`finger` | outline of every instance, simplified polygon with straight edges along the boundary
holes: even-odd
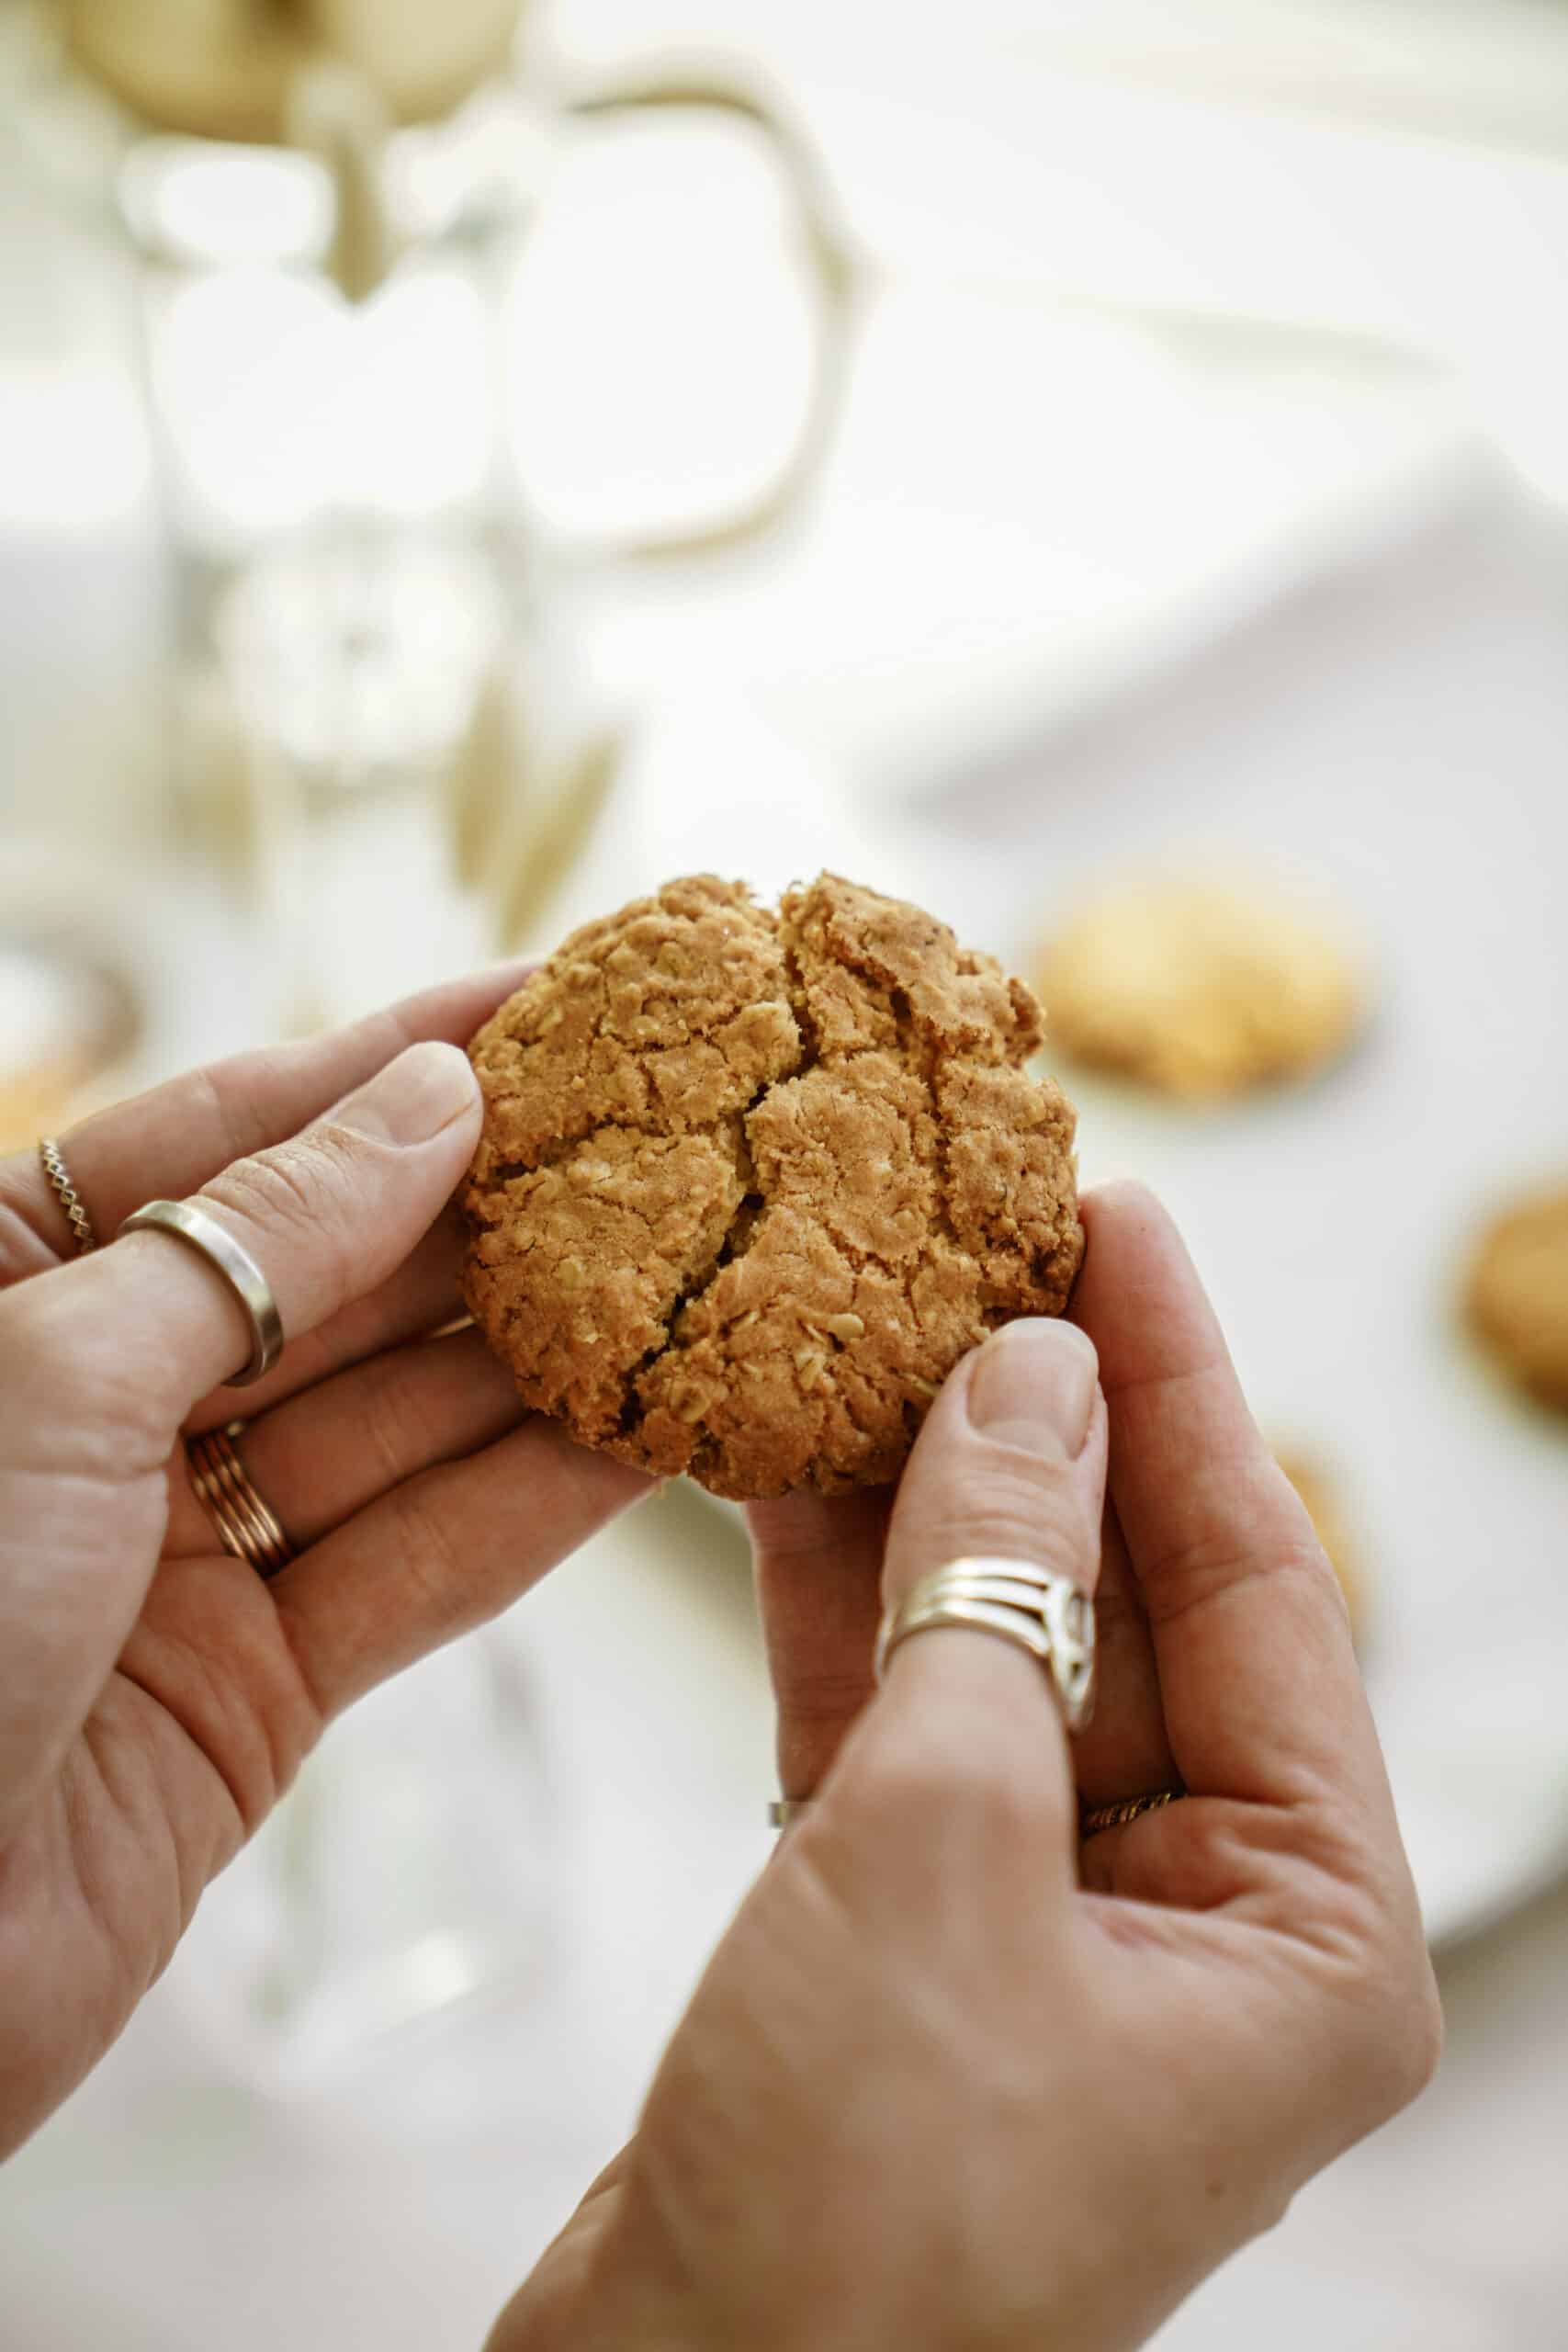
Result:
[[[249,1419],[389,1348],[428,1336],[467,1314],[458,1287],[458,1272],[467,1245],[467,1229],[457,1200],[453,1200],[404,1261],[378,1288],[346,1305],[316,1329],[292,1337],[274,1370],[246,1390],[243,1408]],[[222,1425],[234,1419],[236,1399],[231,1389],[220,1388],[196,1405],[186,1424],[194,1432]]]
[[[404,1260],[444,1208],[470,1158],[480,1120],[479,1091],[466,1056],[449,1045],[425,1044],[410,1048],[323,1119],[296,1137],[227,1167],[194,1196],[257,1261],[271,1286],[287,1338],[307,1334],[384,1281]],[[151,1395],[176,1406],[176,1427],[196,1402],[245,1363],[251,1345],[248,1321],[230,1287],[197,1251],[167,1234],[142,1229],[51,1277],[53,1285],[76,1284],[85,1314],[131,1353]]]
[[[885,1488],[831,1498],[804,1492],[748,1507],[767,1657],[778,1712],[777,1753],[781,1790],[787,1798],[809,1797],[828,1772],[847,1729],[874,1692],[873,1655],[880,1611],[880,1578],[892,1495]]]
[[[475,1453],[520,1423],[526,1413],[511,1375],[474,1330],[390,1351],[274,1408],[246,1427],[239,1444],[245,1473],[299,1550],[314,1543],[402,1480],[430,1466]],[[167,1553],[176,1555],[212,1551],[215,1527],[186,1477],[172,1483]]]
[[[464,1045],[499,1002],[526,978],[531,964],[514,961],[430,989],[323,1037],[254,1051],[185,1075],[87,1119],[63,1138],[67,1165],[101,1241],[112,1235],[132,1210],[152,1197],[185,1198],[234,1161],[290,1137],[414,1043],[427,1040]],[[71,1229],[33,1151],[0,1159],[0,1286],[52,1266],[73,1250]]]
[[[446,1642],[498,1614],[617,1513],[654,1490],[657,1482],[606,1455],[578,1447],[547,1419],[535,1419],[468,1459],[434,1467],[404,1481],[272,1579],[267,1587],[320,1718],[329,1719],[380,1681]]]
[[[1167,1727],[1175,1762],[1190,1791],[1285,1804],[1326,1791],[1378,1790],[1384,1780],[1352,1651],[1345,1606],[1304,1509],[1253,1423],[1204,1289],[1169,1218],[1142,1186],[1118,1183],[1089,1195],[1083,1208],[1089,1245],[1073,1311],[1098,1348],[1111,1417],[1111,1489],[1151,1626]]]
[[[1095,1595],[1097,1627],[1097,1696],[1092,1721],[1073,1744],[1073,1760],[1080,1803],[1091,1806],[1171,1788],[1179,1780],[1167,1733],[1151,1633],[1114,1509],[1108,1504],[1102,1529],[1100,1574]]]
[[[1106,1420],[1092,1348],[1070,1324],[1029,1319],[1005,1327],[958,1368],[934,1404],[901,1480],[890,1526],[885,1572],[885,1595],[895,1604],[930,1572],[964,1555],[1012,1558],[1045,1567],[1092,1591],[1098,1570],[1105,1477]],[[946,1627],[913,1635],[893,1653],[883,1689],[824,1790],[824,1804],[878,1807],[877,1794],[892,1789],[894,1808],[916,1800],[926,1814],[934,1868],[945,1845],[972,1834],[976,1805],[1033,1832],[1069,1878],[1076,1847],[1076,1802],[1062,1719],[1048,1677],[1028,1651],[987,1631]]]
[[[164,1234],[141,1231],[0,1297],[0,1807],[23,1804],[79,1727],[140,1611],[167,1527],[167,1456],[189,1408],[249,1354],[248,1325],[228,1287],[195,1250]],[[469,1158],[479,1123],[479,1091],[466,1057],[447,1045],[415,1046],[304,1136],[226,1170],[201,1196],[265,1269],[289,1332],[306,1330],[384,1278],[434,1220]]]

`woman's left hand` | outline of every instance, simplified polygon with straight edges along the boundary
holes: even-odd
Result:
[[[90,2069],[166,1963],[202,1892],[266,1815],[328,1720],[385,1677],[504,1607],[649,1483],[524,1414],[508,1374],[471,1329],[433,1338],[462,1310],[455,1284],[462,1238],[451,1200],[479,1136],[479,1091],[458,1046],[524,975],[513,969],[440,988],[333,1036],[198,1071],[89,1121],[63,1142],[68,1170],[103,1243],[149,1197],[199,1195],[265,1271],[288,1338],[277,1367],[241,1397],[221,1388],[248,1352],[246,1321],[220,1279],[178,1239],[141,1230],[83,1258],[35,1154],[0,1161],[0,2155],[18,2143]],[[183,1438],[228,1422],[243,1410],[245,1470],[288,1532],[299,1555],[269,1582],[222,1549],[191,1483]]]
[[[1170,1220],[1137,1186],[1087,1196],[1088,1251],[1071,1310],[1077,1327],[1021,1322],[988,1339],[947,1381],[917,1441],[896,1496],[792,1497],[751,1508],[788,1792],[815,1800],[739,1909],[670,2044],[632,2141],[602,2176],[495,2327],[490,2352],[857,2352],[861,2349],[1132,2352],[1209,2270],[1276,2219],[1308,2177],[1418,2091],[1436,2061],[1440,2021],[1416,1901],[1337,1583],[1305,1513],[1248,1414],[1211,1307]],[[1102,1695],[1093,1725],[1069,1747],[1048,1679],[1031,1656],[987,1632],[944,1624],[900,1645],[874,1691],[872,1645],[880,1610],[956,1557],[1032,1562],[1098,1595]],[[1179,1788],[1187,1794],[1079,1842],[1079,1808]]]

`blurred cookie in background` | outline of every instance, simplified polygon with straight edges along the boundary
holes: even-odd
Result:
[[[1465,1295],[1466,1313],[1472,1329],[1507,1377],[1541,1403],[1568,1413],[1568,1183],[1529,1194],[1483,1230],[1472,1260]]]
[[[1038,975],[1052,1046],[1084,1067],[1113,1071],[1182,1101],[1218,1101],[1319,1069],[1346,1049],[1366,1015],[1368,992],[1365,965],[1349,942],[1266,880],[1150,876],[1121,885],[1086,903],[1049,941]]]
[[[1275,1458],[1308,1510],[1315,1532],[1339,1583],[1349,1611],[1353,1636],[1358,1649],[1362,1646],[1366,1632],[1366,1589],[1362,1566],[1350,1535],[1341,1498],[1331,1476],[1317,1457],[1297,1452],[1292,1446],[1275,1445]]]

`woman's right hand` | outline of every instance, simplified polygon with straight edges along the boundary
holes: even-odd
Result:
[[[1252,1423],[1200,1282],[1163,1212],[1137,1187],[1112,1187],[1085,1204],[1089,1247],[1070,1326],[1016,1325],[965,1361],[933,1408],[887,1519],[875,1498],[794,1499],[753,1510],[788,1792],[818,1797],[745,1901],[672,2041],[633,2137],[497,2324],[491,2352],[917,2352],[982,2344],[991,2352],[1117,2352],[1144,2341],[1199,2278],[1280,2215],[1304,2179],[1417,2092],[1436,2062],[1440,2019],[1415,1898],[1338,1591],[1303,1510]],[[1101,1702],[1095,1726],[1069,1750],[1046,1679],[1027,1655],[981,1632],[942,1628],[901,1645],[873,1697],[869,1652],[880,1603],[963,1554],[1021,1556],[1100,1589]],[[1078,1810],[1180,1779],[1189,1795],[1078,1845]]]

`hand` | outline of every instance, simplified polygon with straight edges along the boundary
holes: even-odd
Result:
[[[288,1340],[280,1363],[243,1393],[218,1388],[249,1353],[248,1326],[223,1283],[180,1241],[145,1230],[76,1260],[65,1218],[32,1153],[0,1163],[0,2151],[23,2139],[100,2056],[168,1959],[204,1888],[265,1816],[329,1719],[386,1676],[502,1609],[649,1482],[524,1415],[509,1377],[472,1330],[430,1337],[461,1312],[455,1282],[462,1239],[450,1203],[479,1131],[479,1091],[457,1047],[524,976],[519,970],[446,986],[332,1037],[200,1071],[91,1120],[64,1140],[68,1168],[103,1242],[142,1200],[197,1192],[251,1251],[273,1284]],[[181,1439],[245,1412],[244,1465],[299,1551],[270,1583],[222,1550],[190,1484]]]
[[[895,1502],[790,1500],[752,1510],[777,1696],[784,1787],[818,1803],[786,1836],[716,1953],[657,2076],[639,2127],[497,2325],[491,2352],[705,2352],[705,2347],[1111,2352],[1141,2343],[1204,2274],[1280,2214],[1301,2182],[1416,2093],[1434,2065],[1439,2018],[1413,1893],[1337,1589],[1303,1510],[1248,1417],[1213,1314],[1170,1223],[1138,1187],[1112,1187],[1086,1203],[1089,1250],[1070,1326],[1018,1325],[988,1341],[945,1385],[913,1453]],[[1045,1678],[1027,1654],[978,1631],[932,1630],[900,1646],[874,1699],[868,1661],[879,1602],[959,1554],[1027,1557],[1100,1588],[1100,1709],[1070,1754]],[[1078,1806],[1173,1785],[1190,1795],[1078,1845]]]

